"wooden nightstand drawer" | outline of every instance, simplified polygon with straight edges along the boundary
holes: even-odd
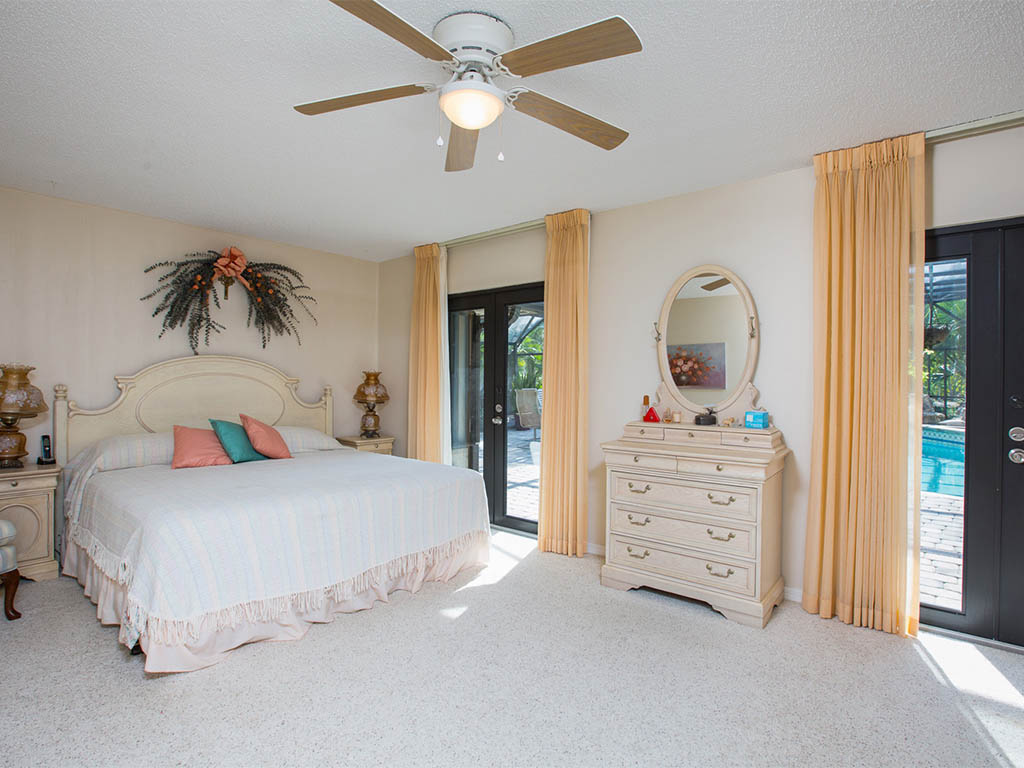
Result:
[[[378,438],[365,438],[358,436],[350,436],[336,438],[341,444],[355,449],[362,452],[369,452],[387,455],[392,455],[393,449],[394,437],[386,436],[382,436]]]

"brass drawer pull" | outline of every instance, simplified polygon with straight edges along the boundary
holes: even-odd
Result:
[[[651,518],[646,515],[642,521],[635,521],[632,514],[627,514],[627,517],[630,523],[630,524],[638,526],[645,526],[651,522]]]
[[[633,459],[634,463],[639,463],[639,457],[637,456],[633,456]]]
[[[716,467],[716,471],[720,471],[719,472],[723,471],[723,467],[721,464],[717,464]]]
[[[633,548],[627,545],[627,552],[630,557],[642,560],[649,556],[650,554],[649,550],[644,550],[642,554],[634,554]]]
[[[717,541],[721,541],[725,542],[729,541],[735,537],[735,533],[730,531],[726,537],[718,536],[714,535],[714,529],[710,528],[707,528],[706,531],[710,538]]]
[[[645,429],[641,428],[639,431],[639,434],[644,435],[645,433]]]
[[[750,441],[750,440],[749,436],[745,436],[744,435],[743,440],[745,443]]]
[[[696,435],[692,432],[688,432],[688,437],[690,438],[694,438],[695,436]]]
[[[19,481],[15,480],[14,481],[10,481],[10,486],[13,487],[18,487],[19,483]]]
[[[643,489],[638,490],[634,488],[634,484],[629,481],[628,486],[632,493],[641,494],[645,494],[653,488],[650,484],[646,484]]]
[[[727,506],[736,501],[736,498],[730,495],[727,501],[720,501],[715,499],[712,493],[708,493],[707,497],[712,504],[717,505],[723,506]]]
[[[706,569],[710,575],[720,578],[726,579],[732,576],[735,572],[733,569],[729,568],[725,574],[714,571],[711,564],[707,562]]]

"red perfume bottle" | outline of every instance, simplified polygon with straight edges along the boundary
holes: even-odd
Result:
[[[646,394],[643,399],[643,406],[642,419],[646,422],[660,422],[660,419],[655,408],[650,405],[650,397]]]

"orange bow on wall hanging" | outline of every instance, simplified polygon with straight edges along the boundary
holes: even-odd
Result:
[[[232,246],[223,250],[220,257],[214,263],[214,276],[219,277],[224,287],[224,299],[228,299],[228,289],[236,279],[248,290],[251,290],[251,285],[242,274],[246,271],[247,263],[245,255],[240,249]]]
[[[149,266],[145,272],[167,267],[167,271],[159,278],[157,288],[141,299],[146,300],[159,296],[159,302],[152,315],[164,314],[160,338],[169,330],[182,326],[186,329],[190,347],[195,355],[201,340],[208,347],[212,333],[219,333],[226,327],[212,318],[210,306],[220,308],[220,300],[216,288],[217,281],[223,285],[225,301],[228,296],[228,289],[236,280],[246,288],[249,305],[247,326],[255,325],[260,334],[264,349],[272,335],[294,335],[299,343],[298,321],[292,307],[296,302],[315,323],[317,322],[308,305],[316,302],[299,272],[282,264],[249,262],[241,250],[232,246],[219,253],[213,250],[191,254],[181,261],[165,261]]]

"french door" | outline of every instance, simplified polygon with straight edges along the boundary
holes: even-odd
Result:
[[[542,381],[544,324],[543,283],[448,296],[452,448],[453,464],[480,472],[485,480],[492,524],[536,534],[539,500],[539,468],[541,444],[540,417],[543,405]]]
[[[1019,311],[1024,290],[1024,222],[1023,218],[985,224],[946,228],[929,232],[926,244],[925,299],[925,379],[922,452],[921,622],[1024,646],[1024,313]]]

